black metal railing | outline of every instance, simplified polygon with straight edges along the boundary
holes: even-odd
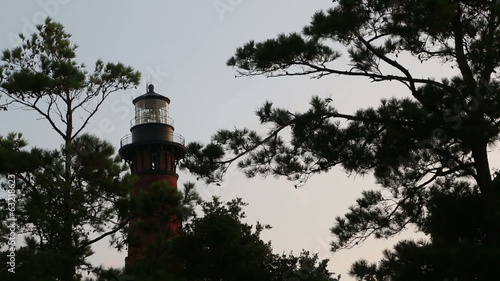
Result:
[[[185,146],[185,138],[181,135],[176,133],[172,133],[172,135],[171,135],[165,139],[167,141],[180,144],[184,146]],[[125,136],[120,140],[120,146],[122,147],[133,143],[132,134],[129,134]]]

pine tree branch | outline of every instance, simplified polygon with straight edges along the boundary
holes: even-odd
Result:
[[[129,217],[113,229],[107,232],[103,233],[103,234],[80,245],[77,247],[80,249],[84,248],[92,244],[101,240],[106,237],[119,231],[125,227],[129,222],[132,218],[133,217]]]
[[[48,108],[47,112],[44,112],[41,108],[36,105],[36,103],[39,99],[37,98],[35,103],[31,103],[17,98],[12,95],[8,94],[9,98],[10,98],[15,102],[32,109],[36,111],[37,112],[48,121],[51,126],[60,136],[64,138],[65,134],[58,128],[56,124],[52,118],[50,114],[50,110]]]

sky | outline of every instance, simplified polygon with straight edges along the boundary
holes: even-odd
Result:
[[[332,98],[334,106],[344,113],[353,113],[356,109],[376,106],[382,97],[405,96],[402,86],[391,84],[374,84],[361,78],[327,77],[318,80],[305,77],[262,78],[236,78],[234,70],[224,64],[239,46],[250,40],[260,41],[284,33],[299,31],[307,24],[315,11],[331,7],[332,0],[270,0],[141,1],[117,0],[100,1],[52,0],[29,1],[1,0],[0,5],[0,49],[12,48],[18,44],[17,37],[19,33],[32,34],[35,24],[40,24],[48,16],[63,24],[78,45],[77,60],[91,67],[97,59],[128,64],[143,74],[139,88],[113,94],[85,130],[109,141],[118,148],[122,137],[129,133],[133,110],[132,99],[146,92],[146,82],[153,83],[157,92],[170,98],[170,115],[175,121],[175,130],[184,136],[187,142],[196,141],[206,143],[217,130],[246,127],[265,133],[266,128],[260,126],[254,111],[267,100],[273,101],[276,106],[285,107],[293,111],[305,111],[313,95]],[[205,200],[217,195],[227,201],[239,196],[250,205],[245,210],[248,223],[262,222],[274,227],[262,234],[263,241],[271,241],[275,253],[292,252],[299,254],[302,249],[318,253],[321,258],[330,258],[329,269],[337,274],[342,274],[342,281],[354,280],[347,274],[351,263],[362,258],[372,261],[380,260],[382,250],[391,247],[397,240],[416,235],[411,230],[389,241],[372,239],[353,249],[331,253],[329,244],[332,239],[329,230],[334,224],[335,217],[342,216],[360,195],[362,190],[378,188],[371,176],[346,175],[340,168],[326,174],[315,176],[301,189],[293,188],[294,183],[278,178],[263,178],[248,179],[232,168],[221,186],[208,186],[202,182],[196,182],[198,190]],[[31,145],[46,148],[57,148],[62,142],[47,123],[32,112],[19,109],[0,113],[0,135],[13,131],[22,132]],[[108,247],[106,241],[93,248],[96,254],[89,259],[96,265],[123,267],[126,253],[118,253]],[[407,60],[415,73],[427,76],[440,75],[439,66],[430,70],[412,60]],[[179,184],[197,180],[186,173],[180,173]],[[335,62],[341,66],[348,62],[344,59]]]

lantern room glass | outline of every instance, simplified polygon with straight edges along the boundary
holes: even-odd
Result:
[[[135,106],[135,125],[138,125],[150,123],[154,123],[169,124],[169,119],[168,104],[165,100],[157,99],[145,99],[137,102]]]

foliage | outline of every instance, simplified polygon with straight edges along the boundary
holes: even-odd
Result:
[[[20,34],[23,44],[10,50],[4,50],[2,56],[3,63],[0,67],[0,90],[8,99],[10,103],[14,103],[35,111],[48,121],[54,130],[67,142],[79,135],[109,95],[114,92],[127,89],[136,86],[139,82],[140,74],[131,68],[120,63],[104,63],[101,59],[96,62],[92,74],[87,71],[84,64],[75,62],[77,46],[71,41],[71,35],[66,33],[62,25],[47,18],[44,24],[37,26],[37,31],[28,38]],[[73,118],[79,115],[81,119]]]
[[[271,252],[270,245],[260,240],[260,232],[267,227],[257,223],[255,228],[241,221],[245,216],[242,207],[246,205],[239,198],[225,203],[215,198],[210,202],[203,202],[201,206],[204,216],[195,218],[183,227],[183,233],[173,241],[172,250],[173,259],[179,271],[178,275],[190,280],[267,280],[267,266]]]
[[[308,281],[336,281],[326,267],[329,260],[319,260],[317,256],[304,251],[298,258],[293,255],[281,255],[273,254],[270,243],[263,242],[260,237],[261,232],[271,227],[258,223],[254,226],[244,222],[245,216],[243,208],[247,205],[239,197],[228,202],[223,202],[215,196],[211,201],[205,201],[195,200],[199,214],[190,218],[183,226],[182,231],[175,236],[165,236],[148,251],[144,258],[136,264],[128,274],[140,280],[267,280],[294,280],[298,279]],[[184,199],[188,192],[195,196],[196,192],[188,188],[183,191]],[[189,212],[184,215],[192,214]]]
[[[466,182],[453,187],[443,188],[444,186],[434,188],[426,204],[429,214],[422,227],[423,231],[430,237],[429,241],[418,241],[404,240],[397,243],[392,250],[384,250],[383,259],[378,263],[370,263],[362,258],[351,266],[351,274],[359,280],[491,280],[491,267],[495,265],[495,259],[499,254],[499,249],[488,247],[485,241],[485,221],[478,220],[482,211],[481,200],[477,188],[473,188]]]
[[[133,177],[121,175],[126,169],[110,144],[89,135],[81,135],[73,141],[71,148],[62,148],[58,150],[44,150],[37,148],[26,150],[27,143],[18,135],[11,134],[0,142],[1,150],[7,152],[0,155],[0,163],[9,163],[2,166],[1,173],[15,176],[15,209],[14,214],[16,226],[15,232],[22,235],[25,241],[17,252],[17,270],[44,278],[45,273],[54,278],[62,275],[61,259],[70,260],[75,268],[86,269],[90,266],[85,260],[92,252],[89,245],[117,231],[128,221],[128,194],[133,182]],[[11,230],[7,228],[11,214],[7,207],[8,199],[4,197],[1,201],[0,214],[2,215],[1,242],[4,247]],[[71,157],[71,183],[64,182],[64,163],[68,153]],[[66,233],[64,222],[70,220],[72,224],[70,233]],[[71,237],[72,243],[69,249],[64,243],[67,235]],[[35,266],[41,258],[47,266]],[[29,270],[30,266],[44,269],[41,271]],[[72,210],[68,213],[61,210]],[[48,272],[45,268],[52,268]]]
[[[191,219],[196,217],[196,207],[202,204],[203,200],[195,188],[195,183],[191,182],[183,183],[183,188],[180,192],[182,199],[181,204],[182,222],[186,223],[190,221]]]
[[[86,278],[85,281],[145,280],[181,280],[175,276],[170,265],[173,262],[171,258],[172,252],[172,241],[181,234],[180,229],[181,223],[194,217],[195,207],[201,200],[194,188],[194,184],[190,182],[184,184],[183,191],[179,191],[165,182],[155,182],[148,188],[147,192],[143,190],[133,190],[129,209],[130,223],[128,228],[124,228],[124,232],[129,232],[127,242],[128,247],[144,248],[144,255],[122,269],[97,267],[92,269],[92,275]],[[142,237],[151,238],[145,242]]]
[[[335,278],[331,277],[332,273],[327,270],[328,260],[319,260],[318,255],[316,254],[311,254],[310,252],[303,250],[298,257],[291,254],[283,254],[279,255],[275,254],[273,258],[271,273],[272,277],[271,280],[276,281],[293,280],[316,281],[339,281],[341,276],[339,275]]]
[[[127,239],[129,256],[126,258],[134,260],[130,265],[126,265],[127,274],[140,276],[141,279],[148,278],[152,280],[159,278],[159,271],[163,266],[162,261],[164,261],[169,253],[170,241],[178,234],[183,215],[182,196],[176,189],[172,187],[166,182],[155,182],[146,190],[134,191],[131,196],[131,204],[130,209],[131,219],[128,230],[129,234]]]
[[[101,266],[94,269],[93,272],[96,276],[96,278],[88,277],[82,280],[85,281],[109,281],[130,280],[136,280],[134,276],[127,275],[122,269],[110,268],[105,268]]]
[[[86,260],[92,253],[90,246],[103,238],[112,237],[111,243],[120,249],[123,245],[123,239],[112,236],[123,230],[128,222],[128,195],[133,179],[130,175],[124,175],[126,168],[116,156],[111,144],[84,133],[84,129],[111,93],[133,87],[139,83],[140,74],[131,68],[120,63],[106,63],[98,59],[93,72],[89,73],[83,64],[75,62],[77,46],[71,41],[71,35],[65,32],[64,27],[48,18],[29,38],[21,34],[22,45],[2,52],[0,68],[0,91],[10,104],[34,111],[45,120],[62,139],[61,149],[51,150],[36,148],[26,150],[26,141],[18,135],[12,134],[0,140],[1,159],[0,172],[2,176],[15,176],[17,233],[21,233],[26,240],[19,250],[20,254],[20,270],[26,270],[34,278],[54,280],[74,280],[80,276],[79,270],[91,269]],[[3,199],[0,211],[3,219],[9,216]],[[36,259],[43,259],[44,268],[32,264]],[[2,220],[2,238],[6,237],[7,231]]]
[[[496,1],[469,1],[435,0],[413,1],[385,0],[336,0],[332,9],[316,12],[301,33],[284,34],[262,42],[251,41],[236,50],[236,54],[226,62],[242,76],[264,75],[270,77],[305,75],[320,78],[331,75],[360,77],[375,82],[399,83],[405,86],[407,97],[383,99],[377,107],[361,109],[352,114],[341,113],[334,105],[334,98],[313,97],[307,112],[292,112],[288,109],[275,107],[272,102],[267,102],[256,112],[261,122],[271,130],[262,136],[250,129],[219,130],[207,146],[197,143],[188,145],[188,156],[182,166],[211,183],[220,181],[229,165],[235,161],[247,176],[263,175],[284,176],[302,186],[310,176],[341,166],[348,173],[373,174],[383,191],[366,191],[344,217],[338,219],[332,231],[336,237],[332,250],[352,247],[372,235],[381,238],[392,237],[411,224],[427,232],[433,206],[430,202],[434,191],[446,192],[467,182],[476,189],[481,208],[473,212],[472,232],[481,232],[483,236],[474,246],[491,248],[489,259],[480,261],[487,265],[473,270],[477,276],[498,276],[498,268],[489,262],[499,260],[500,238],[500,189],[498,174],[493,174],[488,149],[498,142],[500,118],[498,67],[500,59],[500,3]],[[440,80],[413,74],[410,66],[403,63],[413,58],[430,67],[437,62],[454,74]],[[445,224],[455,230],[464,228],[459,216]],[[350,62],[345,67],[336,61],[346,54]],[[450,201],[439,208],[455,208],[456,201]]]

